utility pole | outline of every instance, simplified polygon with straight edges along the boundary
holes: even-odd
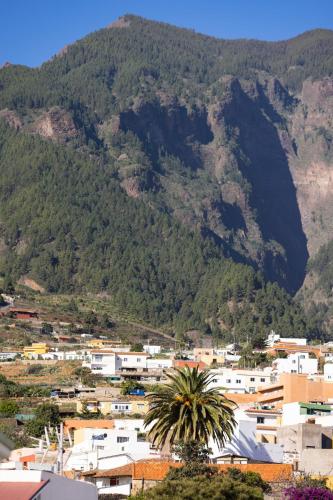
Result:
[[[61,422],[60,425],[60,431],[58,437],[58,465],[59,469],[58,471],[61,476],[63,476],[63,422]]]

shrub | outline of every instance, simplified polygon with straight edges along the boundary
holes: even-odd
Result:
[[[333,500],[333,493],[326,488],[320,487],[313,487],[309,486],[304,488],[292,487],[288,488],[284,491],[286,499],[291,500]]]

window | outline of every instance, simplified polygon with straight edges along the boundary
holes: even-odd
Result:
[[[305,355],[301,355],[300,358],[301,359],[305,359]]]
[[[241,379],[236,379],[236,383],[239,384],[241,383]]]
[[[265,382],[266,380],[266,379],[262,377],[261,379],[260,377],[260,382]]]
[[[296,360],[292,360],[292,363],[295,364],[296,364]]]
[[[297,370],[293,369],[292,368],[291,373],[297,373]]]
[[[97,361],[102,361],[103,357],[102,355],[94,355],[94,360]]]
[[[119,478],[115,477],[116,478],[110,478],[110,486],[115,486],[119,485]]]
[[[263,417],[257,417],[257,424],[264,424],[265,420],[265,418]]]
[[[117,439],[117,443],[124,443],[129,441],[129,437],[118,436]]]
[[[217,379],[213,379],[212,381],[213,383],[217,383],[219,381]]]
[[[255,387],[249,387],[249,391],[250,393],[254,393],[255,391]]]
[[[251,377],[250,380],[252,382],[256,381],[255,380],[255,377]]]
[[[129,410],[129,405],[127,404],[116,404],[115,406],[114,404],[114,409],[117,410],[122,411]]]
[[[97,448],[99,450],[104,450],[105,447],[100,445],[98,445]]]
[[[123,358],[124,363],[126,361],[127,363],[128,359],[126,356],[125,358]]]
[[[226,379],[226,383],[230,384],[231,383],[231,379]]]

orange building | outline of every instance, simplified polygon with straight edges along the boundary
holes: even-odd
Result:
[[[285,373],[281,374],[277,383],[265,386],[259,389],[257,395],[257,402],[263,404],[273,404],[277,405],[282,404],[301,401],[305,402],[316,401],[326,401],[330,398],[333,398],[333,383],[324,381],[323,379],[309,379],[307,374],[298,374]]]

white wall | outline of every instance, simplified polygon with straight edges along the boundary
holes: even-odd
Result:
[[[160,353],[161,351],[161,346],[155,345],[144,345],[143,347],[145,352],[149,353],[151,355],[155,355]]]
[[[210,371],[214,376],[209,387],[222,387],[227,391],[234,393],[254,392],[260,387],[270,383],[271,370],[264,371],[252,370],[235,370],[224,368]]]
[[[134,353],[136,354],[131,353],[121,354],[117,353],[117,369],[126,368],[135,368],[139,369],[140,368],[142,369],[147,367],[147,354],[145,353]]]
[[[149,369],[167,369],[172,367],[172,359],[154,358],[150,359],[147,359],[146,363],[146,367]]]
[[[224,448],[220,450],[215,442],[211,441],[209,445],[212,449],[213,453],[212,458],[220,456],[224,454],[230,453],[238,455],[245,456],[254,460],[258,460],[268,462],[283,463],[283,450],[280,445],[274,444],[258,443],[256,439],[256,422],[248,420],[245,414],[240,411],[236,411],[236,418],[238,422],[234,435],[231,440],[227,442]]]
[[[156,456],[156,451],[152,452],[150,443],[146,441],[137,441],[137,431],[129,429],[87,429],[84,430],[84,440],[77,445],[73,446],[72,451],[66,464],[66,470],[70,470],[73,468],[77,470],[88,470],[91,468],[98,468],[99,460],[103,460],[103,468],[112,468],[118,466],[120,455],[129,455],[135,460],[152,457],[152,455]],[[105,438],[101,440],[93,440],[91,436],[106,434]],[[126,441],[118,442],[118,438],[124,438],[128,440]]]
[[[98,353],[91,353],[91,363],[85,363],[85,366],[87,366],[91,369],[93,373],[99,374],[103,376],[110,376],[115,375],[116,367],[116,355],[113,353],[109,353],[105,352],[105,353],[100,352]]]
[[[294,354],[289,354],[287,358],[279,358],[274,361],[274,371],[279,374],[284,373],[296,373],[313,374],[317,373],[318,369],[318,362],[317,358],[310,358],[308,353],[292,353]]]
[[[330,363],[326,362],[324,366],[324,381],[331,382],[333,382],[333,363]]]
[[[129,496],[131,491],[131,478],[125,477],[119,477],[119,485],[110,486],[110,479],[106,478],[97,478],[96,482],[96,486],[98,489],[99,494],[120,494],[124,495]]]

